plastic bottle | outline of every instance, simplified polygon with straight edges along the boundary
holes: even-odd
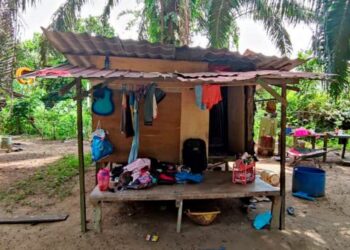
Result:
[[[110,170],[107,168],[102,168],[104,169],[100,169],[97,175],[98,186],[101,192],[102,191],[107,191],[109,186],[110,174]]]

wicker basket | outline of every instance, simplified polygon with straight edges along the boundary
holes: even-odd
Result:
[[[210,212],[192,212],[189,210],[188,209],[185,213],[191,220],[197,224],[205,226],[211,224],[221,212],[219,210]]]

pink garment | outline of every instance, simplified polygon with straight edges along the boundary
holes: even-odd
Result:
[[[311,132],[305,128],[302,127],[300,128],[295,129],[293,136],[296,137],[305,137],[311,135]]]
[[[144,158],[140,158],[138,159],[124,167],[124,171],[127,171],[132,172],[133,181],[137,180],[142,174],[144,172],[150,169],[151,163],[150,159]]]

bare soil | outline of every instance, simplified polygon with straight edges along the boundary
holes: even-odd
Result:
[[[80,232],[79,193],[78,178],[72,195],[62,201],[55,201],[46,207],[24,206],[13,207],[12,211],[5,211],[5,204],[0,204],[0,216],[29,215],[64,213],[69,213],[69,218],[63,222],[33,225],[0,225],[0,249],[126,249],[216,249],[345,249],[350,249],[350,168],[333,164],[333,168],[324,163],[323,167],[327,172],[326,197],[317,199],[314,203],[296,198],[291,195],[291,180],[292,168],[287,167],[287,206],[294,206],[296,213],[295,217],[286,215],[286,231],[254,230],[251,224],[254,217],[257,213],[267,210],[270,206],[270,202],[259,202],[256,210],[251,210],[247,215],[243,213],[237,200],[218,201],[216,205],[220,207],[222,213],[215,223],[206,227],[195,225],[184,216],[182,232],[178,235],[175,231],[177,213],[172,202],[109,203],[103,205],[103,233],[97,234],[91,230],[84,234]],[[65,143],[57,142],[45,142],[31,139],[23,141],[25,151],[6,154],[0,154],[0,184],[10,185],[14,180],[19,180],[32,172],[34,168],[44,167],[48,163],[67,153],[75,153],[75,141]],[[272,169],[278,172],[279,166],[277,162],[270,160],[263,160],[258,165],[259,169]],[[87,198],[94,185],[94,170],[90,169],[86,175]],[[158,242],[145,242],[145,235],[157,232],[160,238]],[[92,208],[87,199],[88,227],[92,229]],[[41,199],[48,199],[44,197],[37,197]]]

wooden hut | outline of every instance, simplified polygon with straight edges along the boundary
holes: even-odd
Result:
[[[162,161],[181,163],[183,141],[189,138],[199,138],[205,140],[209,158],[225,158],[243,152],[254,153],[253,127],[254,123],[254,97],[256,86],[260,86],[270,93],[274,98],[282,103],[281,114],[281,183],[280,190],[258,181],[253,185],[241,186],[231,184],[229,172],[212,182],[208,176],[208,187],[204,181],[201,187],[184,190],[183,187],[159,187],[147,190],[126,192],[122,194],[102,193],[96,187],[90,198],[95,208],[96,229],[100,229],[101,205],[103,201],[137,200],[175,200],[179,208],[178,229],[179,232],[182,212],[182,201],[186,199],[205,199],[245,197],[263,194],[270,196],[273,201],[274,214],[273,225],[284,229],[285,169],[285,151],[286,93],[287,89],[295,89],[294,85],[301,79],[321,79],[323,75],[301,72],[291,72],[289,71],[304,62],[300,60],[291,60],[287,58],[270,57],[247,50],[243,55],[226,50],[179,47],[173,45],[153,44],[143,41],[122,40],[118,38],[106,38],[87,35],[44,30],[45,35],[52,46],[66,57],[68,63],[57,67],[41,70],[25,75],[27,77],[57,78],[62,77],[75,78],[75,82],[68,87],[77,86],[78,133],[80,164],[81,208],[82,230],[86,231],[85,198],[85,189],[83,167],[81,104],[84,93],[81,89],[81,79],[89,79],[94,86],[101,83],[114,90],[113,100],[116,110],[113,114],[106,116],[92,115],[94,129],[99,122],[102,128],[108,131],[108,137],[117,150],[111,155],[96,163],[99,168],[108,162],[126,162],[130,151],[132,138],[126,138],[120,132],[121,87],[135,89],[145,84],[153,82],[166,93],[166,97],[158,106],[159,115],[152,126],[145,126],[140,121],[140,143],[139,156],[156,158]],[[196,106],[195,100],[194,87],[203,84],[220,84],[223,98],[219,108],[203,111]],[[280,95],[272,86],[277,86],[282,90]]]

